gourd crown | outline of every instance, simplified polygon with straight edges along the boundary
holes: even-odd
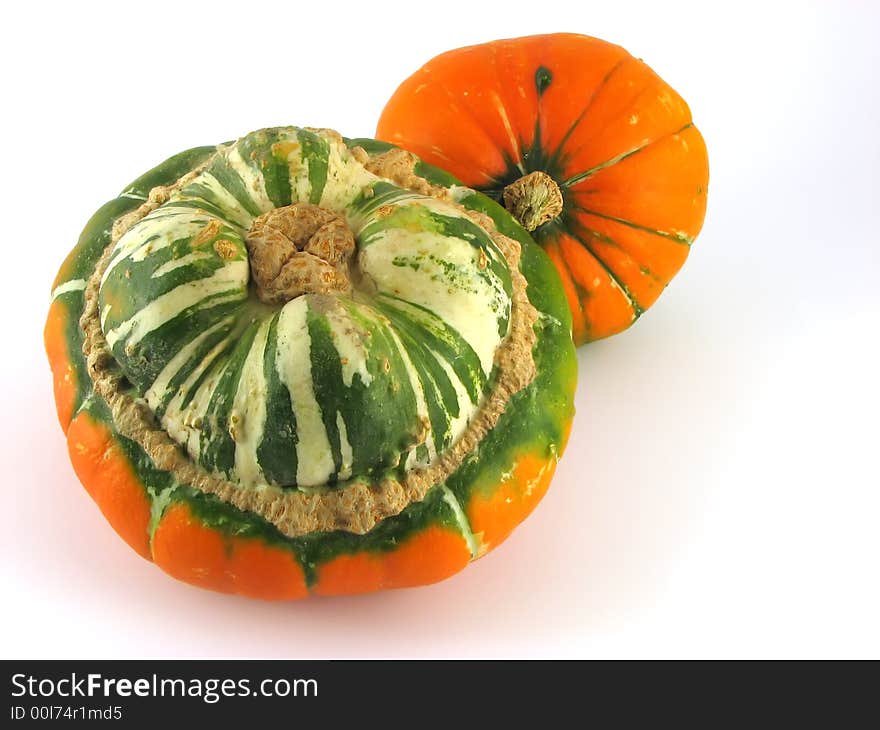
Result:
[[[87,306],[83,321],[93,378],[127,436],[142,444],[160,468],[172,471],[178,479],[264,516],[289,535],[339,528],[365,532],[385,516],[395,514],[450,474],[493,427],[510,397],[532,381],[535,311],[525,294],[525,282],[518,270],[519,245],[499,233],[488,216],[463,209],[446,189],[433,186],[414,173],[415,157],[395,149],[372,157],[358,147],[350,148],[335,131],[290,128],[260,130],[226,147],[168,188],[155,189],[144,206],[117,224],[112,240],[87,287]]]

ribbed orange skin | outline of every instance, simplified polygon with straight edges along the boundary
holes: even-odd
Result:
[[[314,592],[320,595],[337,595],[373,592],[387,589],[409,587],[437,582],[462,570],[470,561],[471,557],[468,545],[460,533],[437,526],[430,526],[410,538],[396,549],[389,552],[363,552],[337,557],[320,567]]]
[[[267,600],[288,600],[306,597],[308,592],[303,571],[292,552],[270,546],[258,539],[226,535],[201,523],[185,504],[175,504],[166,511],[155,532],[152,547],[153,558],[158,566],[175,578],[211,590]]]
[[[412,151],[429,163],[446,169],[467,185],[497,194],[524,171],[544,170],[561,185],[565,207],[561,218],[538,228],[533,234],[559,268],[573,316],[573,335],[576,345],[624,331],[654,302],[684,262],[705,218],[708,178],[707,149],[684,100],[649,67],[618,46],[588,36],[562,33],[503,40],[454,50],[437,56],[401,84],[381,113],[376,137]],[[537,82],[539,71],[551,79],[542,90]]]
[[[62,429],[66,432],[72,419],[78,386],[76,374],[68,354],[68,341],[64,331],[69,317],[66,305],[59,298],[51,303],[44,330],[44,344],[53,374],[53,385],[57,416]]]
[[[67,431],[69,455],[75,471],[83,486],[98,505],[107,520],[116,531],[138,554],[147,559],[151,559],[151,549],[149,537],[150,504],[146,491],[125,455],[107,426],[93,418],[88,412],[82,412],[72,420]]]
[[[481,553],[494,549],[506,539],[518,525],[528,517],[546,493],[556,469],[556,460],[543,458],[535,454],[526,453],[515,462],[507,478],[485,491],[477,489],[465,509],[472,532],[478,540]],[[571,420],[565,426],[564,438],[560,447],[564,451],[571,428]]]

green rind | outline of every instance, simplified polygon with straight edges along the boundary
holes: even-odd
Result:
[[[149,193],[154,187],[171,185],[185,174],[199,166],[217,151],[217,146],[200,146],[186,150],[167,159],[156,167],[142,175],[125,187],[120,195],[138,195],[146,199]]]

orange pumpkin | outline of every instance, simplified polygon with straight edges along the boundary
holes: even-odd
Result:
[[[466,184],[502,202],[552,258],[561,275],[573,317],[573,336],[577,345],[624,331],[654,302],[684,262],[705,218],[709,166],[706,148],[685,101],[648,66],[617,45],[583,35],[562,33],[503,40],[454,50],[437,56],[401,84],[382,112],[376,137],[411,150],[428,163],[445,168]]]

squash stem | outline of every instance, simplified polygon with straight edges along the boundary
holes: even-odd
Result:
[[[549,175],[542,171],[535,171],[520,178],[503,189],[503,198],[505,206],[516,219],[530,232],[557,217],[563,211],[563,197],[557,182]]]

